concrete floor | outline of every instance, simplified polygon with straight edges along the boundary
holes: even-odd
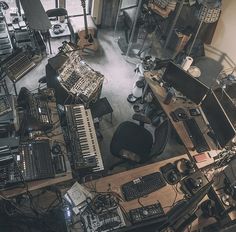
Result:
[[[105,77],[102,91],[102,95],[108,99],[114,111],[113,114],[113,121],[111,124],[109,116],[104,116],[100,124],[101,132],[104,137],[100,144],[101,146],[101,150],[104,160],[105,168],[107,169],[114,163],[119,160],[115,158],[110,154],[110,144],[111,138],[117,126],[122,122],[128,120],[132,120],[131,118],[134,112],[133,109],[133,105],[127,102],[127,97],[130,93],[134,83],[136,82],[134,69],[139,60],[134,58],[128,58],[122,55],[117,43],[116,39],[113,38],[113,32],[109,30],[99,30],[98,39],[99,37],[100,48],[96,55],[84,57],[85,61],[96,70],[101,72]],[[42,60],[40,64],[21,79],[17,84],[17,89],[19,93],[20,88],[24,86],[31,90],[37,90],[38,86],[38,79],[45,75],[45,66],[47,63],[47,59],[56,55],[57,54],[57,50],[64,38],[52,41],[53,54]],[[153,160],[164,159],[169,157],[183,154],[185,152],[185,148],[181,145],[177,144],[175,140],[171,138],[163,154]],[[152,52],[156,53],[159,58],[164,55],[159,45],[154,44]],[[12,83],[8,83],[10,91],[13,93]],[[119,171],[130,167],[125,166],[115,171]],[[152,130],[153,128],[148,127]]]

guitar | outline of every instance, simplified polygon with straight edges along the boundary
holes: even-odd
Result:
[[[81,0],[81,5],[83,9],[84,21],[85,30],[81,30],[78,34],[79,36],[79,40],[77,45],[78,45],[82,50],[85,49],[96,51],[98,49],[98,45],[96,39],[94,38],[95,32],[93,29],[88,29],[87,17],[86,10],[86,0]]]

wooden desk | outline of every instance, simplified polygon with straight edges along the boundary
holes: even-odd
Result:
[[[135,179],[141,176],[147,175],[155,172],[160,171],[160,168],[168,163],[172,163],[177,160],[183,158],[187,158],[187,155],[183,155],[177,157],[155,163],[154,163],[137,168],[109,176],[85,183],[84,185],[90,189],[96,188],[96,191],[101,192],[106,192],[110,190],[117,193],[121,196],[123,196],[121,190],[121,186],[126,183]],[[166,186],[152,193],[145,197],[141,197],[139,201],[144,205],[148,205],[156,203],[158,201],[160,202],[165,211],[168,211],[171,206],[177,201],[183,198],[184,194],[177,192],[175,187],[167,184]],[[135,200],[121,202],[121,204],[127,212],[131,209],[141,207],[140,203],[139,204],[138,199],[133,199]]]
[[[137,168],[105,177],[93,181],[87,182],[84,185],[90,190],[95,190],[98,192],[105,192],[112,191],[119,194],[121,196],[123,196],[121,190],[121,186],[126,183],[135,179],[141,176],[147,175],[155,172],[160,171],[160,168],[168,163],[173,163],[177,160],[184,158],[189,159],[187,154],[180,156],[176,157],[166,160],[150,164]],[[146,205],[154,204],[158,201],[160,202],[165,212],[168,212],[173,205],[179,200],[183,199],[184,195],[178,188],[176,185],[171,185],[167,184],[166,186],[156,191],[138,199],[135,199],[131,201],[124,201],[119,203],[128,213],[131,209],[143,207],[139,204]],[[195,220],[191,227],[191,231],[195,231],[198,227],[198,220]],[[203,199],[207,199],[207,195],[206,197]],[[126,225],[129,226],[129,223]]]
[[[66,155],[67,154],[64,154],[65,162],[67,170],[65,173],[59,174],[54,178],[50,178],[46,179],[27,182],[29,192],[30,191],[37,190],[42,188],[60,183],[67,181],[72,179],[72,174],[69,161]],[[53,135],[54,134],[51,138],[45,137],[39,136],[41,137],[37,137],[37,139],[49,139],[51,144],[53,144],[53,142],[58,142],[61,144],[65,144],[60,125],[58,125],[59,121],[59,118],[56,106],[56,102],[52,101],[50,102],[49,103],[49,107],[51,110],[52,120],[55,125],[53,130],[52,131]],[[0,195],[2,194],[6,197],[11,198],[9,197],[14,197],[21,194],[25,193],[27,191],[26,187],[17,187],[12,189],[1,191],[0,189]]]
[[[154,72],[145,72],[144,76],[146,81],[148,85],[151,89],[155,97],[160,104],[162,108],[172,123],[172,124],[176,131],[179,135],[187,150],[190,156],[191,157],[192,157],[197,154],[196,150],[193,150],[193,144],[186,130],[182,121],[175,122],[170,115],[171,112],[179,108],[183,108],[187,112],[185,113],[189,114],[189,109],[191,108],[195,108],[198,106],[191,101],[187,101],[183,99],[177,98],[173,101],[173,100],[167,105],[163,103],[166,95],[166,91],[155,79],[159,80],[161,75],[161,74],[156,71]],[[207,134],[208,130],[208,128],[202,116],[200,115],[201,116],[196,116],[194,117],[211,150],[207,152],[209,156],[209,160],[204,162],[198,163],[196,163],[199,169],[206,166],[214,162],[214,161],[213,157],[217,155],[219,151],[214,143]]]

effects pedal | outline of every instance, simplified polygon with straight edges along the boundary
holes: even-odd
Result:
[[[160,203],[158,201],[158,203],[142,207],[130,210],[129,212],[130,218],[131,223],[133,224],[142,223],[142,222],[147,221],[153,219],[159,219],[161,220],[159,221],[166,220],[165,214],[163,209]]]

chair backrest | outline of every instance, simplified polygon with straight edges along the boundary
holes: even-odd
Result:
[[[46,13],[49,18],[52,17],[67,16],[68,16],[67,10],[64,8],[54,8],[56,9],[51,9],[46,11]]]
[[[155,130],[154,135],[155,136],[154,141],[151,152],[150,157],[156,156],[161,154],[164,150],[169,138],[171,130],[171,124],[169,120],[167,119],[163,120],[165,121],[160,122],[159,126],[157,126]]]
[[[133,122],[127,121],[125,121],[120,124],[113,135],[110,145],[110,149],[111,153],[115,156],[120,157],[120,151],[123,149],[130,151],[138,155],[139,156],[148,156],[150,152],[153,142],[152,134],[147,130],[143,127]]]

